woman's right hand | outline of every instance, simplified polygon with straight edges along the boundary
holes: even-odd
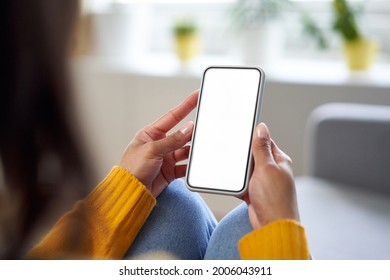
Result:
[[[191,140],[193,126],[193,122],[189,122],[176,132],[169,134],[169,131],[181,121],[196,107],[198,98],[198,90],[190,95],[180,104],[162,116],[156,121],[139,131],[127,147],[118,165],[130,172],[145,185],[148,190],[156,197],[161,193],[170,182],[177,178],[184,177],[186,170],[186,164],[177,164],[188,158],[189,148],[186,144]]]
[[[290,157],[277,147],[275,143],[271,140],[269,131],[267,127],[264,123],[260,123],[256,128],[252,142],[252,147],[254,162],[254,167],[251,179],[249,185],[248,193],[245,195],[245,199],[248,204],[248,211],[251,224],[254,229],[259,228],[271,222],[281,219],[291,219],[299,221],[299,215],[296,196],[294,179],[292,169],[292,163]]]

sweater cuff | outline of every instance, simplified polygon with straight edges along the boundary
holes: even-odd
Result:
[[[110,221],[110,227],[117,230],[116,231],[129,233],[135,237],[149,215],[156,203],[156,199],[137,178],[126,170],[118,166],[114,166],[107,176],[90,194],[86,200],[91,206],[98,210],[99,213]]]
[[[258,229],[251,232],[240,239],[239,244],[239,248],[241,259],[309,259],[310,257],[307,244],[305,230],[303,226],[294,220],[283,219],[268,224]]]

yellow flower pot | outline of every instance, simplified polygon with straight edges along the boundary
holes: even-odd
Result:
[[[196,56],[198,55],[200,47],[199,39],[197,35],[198,34],[191,33],[193,34],[184,34],[176,35],[175,37],[176,43],[176,52],[178,56],[181,61],[186,62],[192,59]]]
[[[344,41],[344,52],[347,64],[350,70],[366,70],[370,67],[373,62],[375,57],[378,50],[378,45],[376,41],[365,39],[358,39],[358,40],[347,42],[349,41]]]

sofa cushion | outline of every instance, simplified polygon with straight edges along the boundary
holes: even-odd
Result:
[[[390,197],[353,186],[332,182],[331,181],[308,176],[296,177],[296,184],[298,201],[301,217],[301,221],[306,228],[311,253],[314,259],[390,259]]]

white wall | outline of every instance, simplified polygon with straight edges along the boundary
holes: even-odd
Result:
[[[200,81],[200,74],[187,74],[180,72],[176,75],[155,75],[138,73],[128,69],[97,64],[81,60],[76,63],[75,71],[77,95],[76,99],[82,130],[82,135],[85,139],[92,164],[98,175],[98,180],[102,179],[114,164],[118,162],[122,152],[137,131],[156,119],[182,100],[191,92],[199,87]],[[349,102],[390,105],[390,79],[384,78],[379,82],[363,73],[350,78],[334,79],[330,81],[322,80],[301,81],[281,78],[271,74],[266,83],[263,103],[262,120],[269,126],[272,136],[280,147],[293,158],[295,175],[305,174],[304,158],[305,138],[305,126],[308,115],[318,105],[330,102]],[[238,199],[213,195],[204,195],[207,202],[219,218],[239,203]],[[185,121],[194,117],[192,113]]]

